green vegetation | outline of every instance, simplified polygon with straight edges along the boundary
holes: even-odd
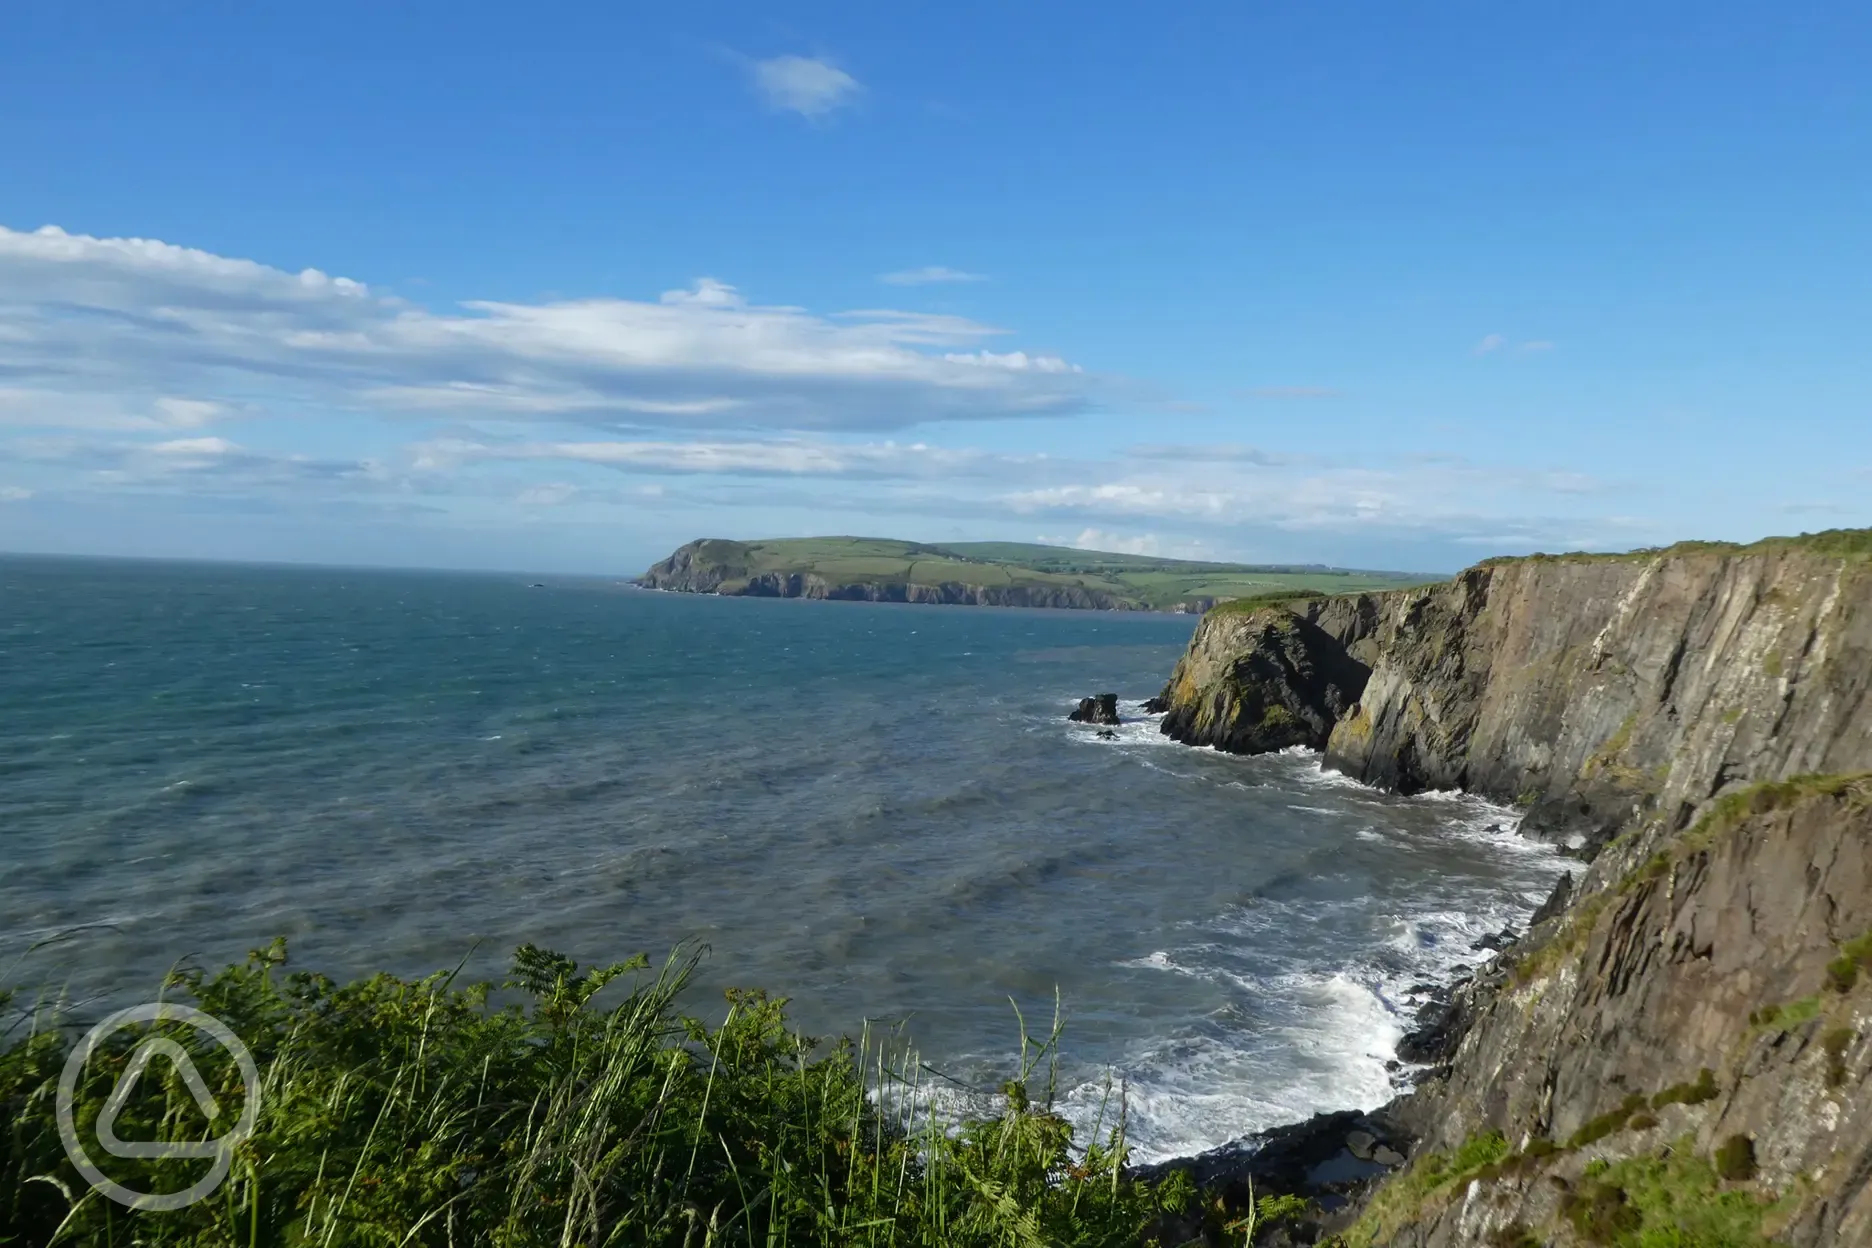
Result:
[[[860,537],[819,537],[742,542],[711,538],[697,544],[696,559],[723,572],[730,591],[765,573],[817,575],[831,584],[959,584],[1053,589],[1076,588],[1107,595],[1123,604],[1162,610],[1207,600],[1258,597],[1272,601],[1324,594],[1396,589],[1434,581],[1441,578],[1301,565],[1255,565],[1203,562],[1079,550],[1036,544],[987,542],[940,545]]]
[[[1751,1012],[1749,1019],[1751,1026],[1785,1032],[1819,1017],[1821,1010],[1821,1004],[1818,997],[1809,997],[1786,1003],[1765,1006]]]
[[[1607,1248],[1766,1248],[1770,1241],[1762,1234],[1762,1221],[1774,1204],[1746,1190],[1724,1190],[1716,1169],[1692,1153],[1692,1141],[1686,1138],[1654,1154],[1588,1166],[1586,1178],[1563,1198],[1562,1213],[1584,1241]]]
[[[1647,880],[1661,878],[1675,863],[1707,849],[1751,817],[1790,808],[1801,801],[1819,798],[1843,800],[1855,809],[1872,806],[1872,773],[1801,775],[1782,781],[1762,782],[1723,796],[1690,828],[1619,883],[1618,892],[1625,892]],[[1868,942],[1868,954],[1872,956],[1872,942]]]
[[[1826,971],[1829,987],[1840,994],[1848,993],[1856,984],[1861,970],[1872,966],[1872,931],[1840,944],[1840,955],[1828,964]]]
[[[132,1212],[93,1192],[65,1159],[54,1121],[54,1093],[73,1040],[40,1011],[22,1015],[0,1064],[0,1243],[98,1245],[603,1245],[920,1245],[1136,1245],[1165,1209],[1185,1207],[1194,1196],[1185,1177],[1154,1186],[1124,1178],[1123,1115],[1117,1103],[1083,1150],[1050,1102],[1059,1028],[1043,1041],[1021,1035],[1019,1070],[987,1116],[946,1118],[931,1111],[931,1079],[893,1039],[821,1045],[788,1029],[782,1003],[755,992],[730,992],[725,1021],[712,1027],[676,1009],[695,957],[685,954],[654,970],[643,959],[584,971],[554,953],[524,946],[505,986],[458,986],[450,974],[412,982],[383,975],[349,984],[286,970],[279,944],[217,975],[183,974],[172,986],[229,1025],[253,1051],[263,1084],[257,1126],[214,1196],[178,1212]],[[155,1025],[190,1052],[218,1105],[210,1121],[168,1062],[151,1064],[127,1100],[116,1130],[125,1140],[215,1139],[244,1105],[239,1069],[192,1028]],[[96,1140],[96,1120],[143,1031],[121,1031],[85,1063],[74,1095],[80,1137]],[[208,1162],[103,1158],[113,1179],[149,1192],[175,1191],[201,1176]]]
[[[1568,1138],[1566,1148],[1577,1150],[1627,1127],[1628,1122],[1647,1107],[1647,1099],[1642,1093],[1632,1093],[1615,1109],[1589,1120],[1583,1124]]]
[[[1684,541],[1665,547],[1641,548],[1626,552],[1570,552],[1554,554],[1538,553],[1526,556],[1498,556],[1483,560],[1481,566],[1505,565],[1523,562],[1571,562],[1638,561],[1661,557],[1708,553],[1721,554],[1742,554],[1799,551],[1834,557],[1861,559],[1872,558],[1872,528],[1864,529],[1840,529],[1767,538],[1748,544],[1713,541]]]
[[[1451,1153],[1430,1153],[1420,1156],[1409,1168],[1380,1187],[1356,1223],[1346,1232],[1344,1239],[1349,1248],[1367,1248],[1390,1241],[1399,1229],[1415,1220],[1429,1202],[1471,1180],[1511,1155],[1506,1139],[1499,1132],[1487,1132],[1469,1137]]]
[[[1713,1070],[1705,1066],[1699,1072],[1697,1080],[1693,1083],[1677,1083],[1652,1096],[1650,1104],[1653,1109],[1661,1109],[1668,1105],[1679,1104],[1690,1106],[1704,1103],[1715,1098],[1718,1094]]]
[[[1720,1177],[1728,1181],[1746,1181],[1754,1178],[1757,1172],[1757,1166],[1752,1138],[1737,1133],[1728,1137],[1718,1148],[1714,1156],[1715,1169]]]
[[[1775,1202],[1748,1190],[1724,1189],[1724,1182],[1743,1182],[1755,1176],[1753,1142],[1739,1135],[1725,1142],[1711,1162],[1695,1157],[1690,1136],[1652,1153],[1617,1161],[1596,1158],[1585,1166],[1583,1178],[1563,1195],[1559,1213],[1583,1242],[1608,1248],[1768,1248],[1761,1224]],[[1343,1240],[1349,1248],[1366,1248],[1391,1241],[1400,1228],[1422,1219],[1439,1202],[1457,1199],[1470,1182],[1488,1182],[1526,1172],[1557,1151],[1549,1141],[1537,1140],[1519,1154],[1510,1155],[1500,1134],[1487,1133],[1469,1138],[1453,1155],[1431,1154],[1381,1188]],[[1496,1233],[1494,1242],[1515,1247],[1548,1242],[1522,1223],[1512,1223]]]

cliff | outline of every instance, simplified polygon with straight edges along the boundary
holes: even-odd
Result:
[[[1350,713],[1334,717],[1325,746],[1325,766],[1398,792],[1457,788],[1530,807],[1526,828],[1591,851],[1636,817],[1662,811],[1679,827],[1711,796],[1741,782],[1872,768],[1872,560],[1849,543],[1785,540],[1740,549],[1696,545],[1630,556],[1493,560],[1428,588],[1335,597],[1293,604],[1297,617],[1316,627],[1311,654],[1318,665],[1348,659],[1369,671]],[[1222,610],[1205,617],[1163,695],[1171,715],[1196,713],[1217,700],[1288,695],[1243,692],[1260,677],[1243,666],[1242,618]]]
[[[1314,664],[1358,664],[1366,673],[1355,703],[1332,717],[1322,764],[1398,791],[1459,787],[1525,808],[1524,831],[1561,840],[1585,863],[1577,884],[1559,891],[1528,935],[1463,986],[1409,1055],[1430,1064],[1413,1093],[1381,1111],[1382,1122],[1417,1140],[1407,1167],[1320,1223],[1363,1246],[1872,1244],[1872,1055],[1864,1039],[1872,1019],[1872,813],[1872,541],[1864,531],[1728,547],[1697,544],[1629,555],[1491,560],[1440,586],[1295,604],[1292,613]],[[1165,731],[1184,736],[1209,707],[1274,703],[1303,691],[1307,682],[1253,661],[1266,645],[1249,617],[1206,617],[1165,691]]]
[[[1422,1137],[1411,1168],[1379,1190],[1349,1234],[1350,1242],[1433,1248],[1561,1243],[1725,1245],[1773,1242],[1806,1246],[1872,1243],[1872,1044],[1872,981],[1861,971],[1872,953],[1872,775],[1769,784],[1740,791],[1639,864],[1611,852],[1595,863],[1579,904],[1544,924],[1470,990],[1474,1019],[1447,1068],[1390,1110]]]

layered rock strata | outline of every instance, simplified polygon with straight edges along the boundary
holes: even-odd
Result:
[[[1564,840],[1586,864],[1537,912],[1531,930],[1440,1003],[1411,1040],[1421,1082],[1377,1117],[1415,1144],[1408,1164],[1338,1208],[1317,1207],[1304,1234],[1342,1233],[1349,1244],[1466,1248],[1543,1245],[1872,1244],[1872,785],[1872,533],[1842,533],[1735,548],[1692,546],[1628,556],[1492,561],[1432,588],[1295,605],[1317,665],[1338,651],[1370,671],[1354,703],[1332,717],[1324,765],[1401,792],[1457,787],[1524,806],[1524,830]],[[1200,626],[1165,695],[1166,719],[1199,720],[1208,706],[1284,700],[1307,682],[1252,662],[1265,648],[1264,633],[1215,615]]]
[[[1724,788],[1759,780],[1872,767],[1872,560],[1791,542],[1737,551],[1692,548],[1639,556],[1538,558],[1487,563],[1433,587],[1296,602],[1293,617],[1312,626],[1304,650],[1315,672],[1344,659],[1369,670],[1351,705],[1327,724],[1325,766],[1395,791],[1459,789],[1530,806],[1527,828],[1593,850],[1634,818],[1661,811],[1678,827]],[[1218,704],[1313,702],[1307,677],[1258,661],[1268,648],[1255,628],[1260,616],[1214,612],[1202,620],[1165,693],[1165,731],[1181,739],[1250,753],[1269,747],[1253,735],[1208,730]]]

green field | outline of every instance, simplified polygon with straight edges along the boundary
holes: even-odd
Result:
[[[740,542],[712,538],[699,544],[696,555],[739,580],[769,572],[815,574],[833,583],[883,583],[1045,586],[1076,586],[1109,594],[1141,606],[1165,610],[1200,601],[1250,597],[1286,591],[1335,593],[1393,589],[1442,579],[1427,575],[1342,569],[1313,565],[1256,565],[1193,561],[1091,551],[1037,544],[1002,542],[929,544],[890,539],[837,536]]]

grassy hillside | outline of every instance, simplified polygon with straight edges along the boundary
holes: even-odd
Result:
[[[1440,578],[1389,572],[1357,571],[1309,565],[1250,565],[1182,560],[1082,550],[1036,544],[991,542],[936,545],[889,539],[837,536],[743,542],[713,539],[700,544],[696,554],[739,580],[769,572],[815,574],[830,582],[1047,586],[1076,586],[1108,593],[1163,610],[1199,599],[1229,599],[1273,593],[1310,591],[1332,593],[1399,588]]]

